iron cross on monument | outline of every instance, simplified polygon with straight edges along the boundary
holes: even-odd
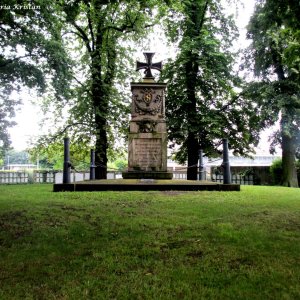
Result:
[[[151,72],[151,69],[154,69],[160,71],[162,70],[162,62],[152,63],[152,59],[155,53],[153,52],[145,52],[143,53],[146,59],[146,63],[137,61],[136,64],[136,71],[143,69],[145,69],[144,74],[145,72],[145,76],[144,79],[153,79],[154,81],[154,77]]]

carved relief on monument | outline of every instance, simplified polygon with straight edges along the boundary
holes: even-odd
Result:
[[[152,101],[154,91],[152,91],[154,90],[150,88],[146,88],[140,92],[143,94],[143,98],[142,101],[145,102],[147,107],[149,106]]]
[[[141,120],[143,121],[138,121],[136,122],[139,127],[138,132],[141,133],[151,133],[156,131],[156,128],[157,122],[150,120]]]
[[[143,89],[136,89],[134,92],[133,96],[134,112],[139,114],[142,115],[154,115],[159,114],[163,112],[163,107],[162,109],[164,93],[163,89],[157,90],[149,88],[145,88]]]

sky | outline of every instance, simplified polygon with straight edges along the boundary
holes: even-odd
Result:
[[[30,95],[24,91],[21,96],[21,98],[23,103],[16,113],[16,117],[14,119],[17,123],[17,125],[9,129],[13,148],[18,151],[25,150],[29,145],[28,143],[32,137],[37,136],[47,131],[47,126],[40,127],[39,123],[41,122],[43,116],[40,108],[32,103],[36,101],[36,95]],[[240,38],[236,45],[244,46],[247,42],[245,39],[246,30],[245,28],[253,11],[254,4],[254,0],[243,0],[243,7],[239,8],[237,20],[237,25],[240,31]],[[257,152],[261,153],[268,154],[268,148],[269,148],[267,140],[269,133],[270,135],[271,130],[262,133],[262,139]],[[156,51],[155,57],[157,60],[166,58],[167,53],[163,49],[159,49],[159,40],[154,43],[157,45],[154,49],[146,49],[144,50]],[[230,9],[229,7],[230,12],[235,13],[235,9]]]
[[[22,105],[18,108],[16,112],[16,116],[13,120],[18,124],[10,128],[9,132],[11,136],[12,146],[15,150],[19,151],[24,150],[28,147],[28,143],[32,136],[37,136],[40,132],[39,123],[42,117],[42,114],[38,106],[31,103],[32,97],[24,91],[21,97],[22,101]]]

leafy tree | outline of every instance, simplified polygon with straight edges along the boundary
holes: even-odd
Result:
[[[45,92],[48,83],[55,92],[56,97],[66,96],[67,92],[67,82],[70,77],[68,71],[70,63],[63,48],[60,34],[61,26],[58,26],[57,17],[54,12],[56,4],[51,1],[45,0],[36,0],[32,5],[32,1],[22,0],[1,0],[0,19],[0,86],[0,139],[1,143],[0,148],[2,152],[9,147],[10,142],[7,130],[8,127],[15,124],[9,120],[14,114],[14,107],[20,102],[15,100],[11,95],[13,91],[20,91],[21,87],[25,86],[31,89],[35,89],[41,93]]]
[[[237,153],[245,155],[257,144],[259,133],[259,128],[255,127],[255,116],[252,112],[253,104],[249,101],[245,101],[235,93],[234,88],[241,83],[239,78],[235,76],[233,71],[234,55],[230,50],[233,40],[237,35],[237,30],[231,17],[225,16],[222,6],[219,1],[209,0],[199,0],[195,1],[181,1],[175,9],[173,20],[169,20],[168,31],[171,41],[179,41],[178,52],[175,60],[168,63],[164,70],[163,79],[168,80],[168,92],[166,100],[166,112],[169,129],[169,137],[174,144],[181,145],[175,157],[179,162],[184,163],[187,158],[188,163],[187,180],[197,180],[198,149],[203,149],[206,154],[212,156],[217,155],[223,138],[228,138],[231,148]]]
[[[117,129],[129,127],[127,121],[129,110],[129,104],[126,100],[127,95],[120,91],[120,86],[128,77],[127,69],[128,63],[132,63],[131,59],[126,53],[127,44],[125,42],[131,39],[136,39],[145,33],[145,28],[152,26],[155,20],[151,20],[152,10],[158,1],[151,1],[125,0],[121,1],[113,0],[80,0],[76,1],[63,1],[61,9],[64,13],[65,35],[69,40],[65,43],[72,47],[72,52],[76,53],[78,62],[73,83],[74,98],[66,104],[69,108],[67,122],[61,125],[60,129],[55,133],[55,137],[63,136],[67,130],[73,143],[78,143],[88,148],[91,145],[95,145],[96,167],[96,179],[106,179],[106,172],[109,146],[113,143],[113,136],[122,134]],[[58,114],[65,108],[54,99]],[[45,145],[49,143],[49,139],[44,141]]]
[[[53,142],[46,147],[35,147],[30,149],[29,152],[31,161],[39,161],[40,168],[47,169],[62,170],[63,164],[63,157],[64,153],[63,144],[59,142]],[[90,164],[90,149],[85,147],[86,146],[82,144],[72,143],[70,145],[70,160],[75,170],[89,170]],[[110,168],[121,171],[124,170],[127,165],[127,158],[124,152],[119,154],[115,153],[114,159],[108,162],[108,168]]]
[[[5,153],[5,164],[28,164],[33,162],[30,160],[29,153],[25,151],[22,151],[10,150]]]
[[[248,38],[252,40],[252,44],[247,51],[246,61],[248,62],[247,67],[251,67],[250,62],[254,62],[252,66],[254,73],[260,82],[252,82],[246,91],[247,96],[257,103],[257,107],[260,111],[261,121],[262,127],[273,125],[278,119],[280,122],[280,131],[275,134],[273,144],[280,143],[282,150],[282,166],[283,170],[282,185],[293,187],[298,187],[298,184],[295,161],[296,149],[300,142],[300,83],[300,61],[299,57],[300,49],[300,23],[299,18],[300,6],[298,1],[291,0],[285,1],[265,0],[257,3],[255,11],[248,26]]]
[[[270,171],[273,181],[274,184],[276,185],[280,185],[282,182],[283,172],[282,163],[282,159],[278,159],[274,161],[270,167]],[[296,161],[296,170],[298,179],[300,178],[300,160]]]
[[[8,128],[16,124],[15,122],[11,121],[11,119],[14,115],[14,108],[17,102],[13,101],[8,101],[3,98],[4,97],[0,97],[0,160],[2,160],[4,156],[6,151],[10,148],[10,144],[11,144],[9,135]]]
[[[280,185],[282,180],[282,160],[280,159],[275,159],[270,167],[270,173],[272,177],[273,183],[275,185]]]
[[[38,169],[47,170],[45,169],[49,170],[54,169],[53,166],[54,168],[54,163],[49,162],[46,156],[42,155],[42,156],[37,157],[37,162],[38,166],[37,164]]]
[[[63,143],[59,142],[52,142],[46,147],[41,146],[32,148],[29,150],[30,156],[33,161],[39,160],[41,167],[54,169],[57,170],[62,170],[63,167],[64,155]],[[90,151],[84,144],[76,143],[70,143],[70,160],[73,167],[77,170],[89,169],[90,157]]]
[[[120,172],[124,171],[128,166],[128,164],[127,157],[121,156],[120,157],[113,161],[114,162],[109,163],[109,168],[114,169],[112,170],[116,170]]]

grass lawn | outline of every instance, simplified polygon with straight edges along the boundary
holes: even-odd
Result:
[[[0,299],[276,299],[300,299],[300,189],[273,187],[241,186],[241,192],[142,192],[52,193],[52,185],[20,185],[16,186],[0,186]]]

